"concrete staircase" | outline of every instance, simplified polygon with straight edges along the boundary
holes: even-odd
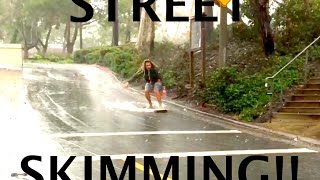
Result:
[[[313,77],[309,79],[309,80],[305,86],[296,90],[294,94],[289,100],[285,102],[284,106],[277,112],[273,113],[273,118],[277,119],[306,120],[319,120],[320,123],[320,69],[315,72]]]

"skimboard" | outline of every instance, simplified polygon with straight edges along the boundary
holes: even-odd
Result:
[[[152,110],[156,113],[163,113],[167,112],[167,109],[154,109]]]
[[[141,108],[145,110],[145,112],[151,112],[160,113],[164,113],[168,112],[168,109],[164,108],[160,108],[156,106],[157,107],[149,108],[148,109],[148,105],[144,103],[137,102],[136,106],[139,108]]]
[[[148,111],[148,112],[163,113],[167,112],[168,110],[164,108],[160,109],[161,108],[150,108],[150,109],[145,106],[142,107]]]
[[[146,110],[150,112],[161,113],[165,113],[169,110],[162,108],[164,109],[152,108],[150,109],[145,107]]]

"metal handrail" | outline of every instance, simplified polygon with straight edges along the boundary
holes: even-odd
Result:
[[[308,56],[308,48],[313,45],[316,41],[320,39],[320,36],[317,38],[311,43],[306,47],[297,55],[284,66],[277,72],[272,76],[266,78],[265,81],[266,79],[265,87],[268,87],[268,80],[270,79],[274,80],[273,79],[279,74],[294,61],[302,54],[305,52],[306,52],[305,64],[304,71],[304,83],[306,83],[307,76],[307,72]],[[272,116],[273,102],[273,85],[274,81],[272,81],[271,88],[271,93],[267,93],[272,96],[270,101],[271,105],[270,104],[271,116]],[[281,85],[281,101],[283,104],[283,89]],[[272,117],[271,117],[270,118],[269,122],[271,122]]]
[[[303,53],[311,46],[319,39],[320,39],[320,36],[317,38],[305,48],[303,49],[305,50],[303,50],[290,61],[276,73],[272,76],[266,78],[266,80],[275,78],[280,72],[281,72],[288,66]]]

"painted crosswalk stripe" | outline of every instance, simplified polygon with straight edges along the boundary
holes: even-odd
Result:
[[[241,133],[241,131],[235,130],[215,130],[211,131],[149,131],[129,132],[115,132],[95,133],[75,133],[57,134],[53,134],[49,135],[49,137],[56,138],[78,137],[94,137],[113,136],[127,136],[146,135],[169,135],[188,134],[228,134]]]
[[[306,148],[295,148],[293,149],[270,149],[248,150],[238,150],[216,151],[211,151],[189,152],[181,152],[165,153],[143,154],[128,154],[108,155],[104,155],[94,156],[93,155],[92,160],[99,161],[101,156],[110,156],[111,159],[117,160],[121,160],[126,159],[127,156],[133,156],[137,159],[142,159],[146,156],[152,156],[159,159],[164,158],[169,158],[172,156],[184,157],[191,156],[197,157],[210,156],[219,156],[240,155],[260,155],[279,154],[283,154],[304,153],[317,153],[317,151]],[[79,161],[85,160],[83,159],[85,158],[80,158],[78,155]]]

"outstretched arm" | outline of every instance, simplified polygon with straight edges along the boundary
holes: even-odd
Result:
[[[128,80],[127,78],[126,82],[130,83],[135,80],[138,76],[142,74],[142,72],[143,72],[141,68],[139,68],[137,72],[132,75],[134,76],[131,76]]]
[[[129,87],[129,83],[130,83],[138,77],[138,75],[142,74],[143,73],[143,69],[140,67],[136,73],[134,73],[134,75],[130,77],[130,78],[126,80],[123,86],[124,88],[128,88]]]

